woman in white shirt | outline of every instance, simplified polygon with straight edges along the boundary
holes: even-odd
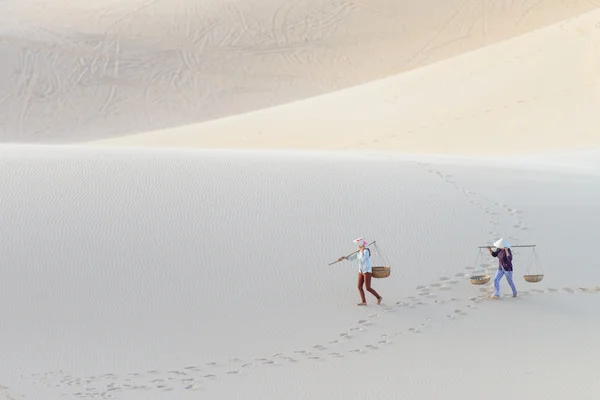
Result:
[[[351,261],[358,260],[359,264],[358,279],[358,288],[361,298],[362,303],[358,303],[359,306],[365,306],[366,304],[365,294],[362,286],[365,285],[367,290],[377,298],[377,305],[381,303],[382,298],[371,286],[372,271],[370,257],[370,250],[365,247],[367,243],[363,238],[360,238],[353,241],[359,245],[359,250],[349,257],[345,256],[340,257],[338,261],[345,259]]]

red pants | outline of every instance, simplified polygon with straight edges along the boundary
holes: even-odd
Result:
[[[375,290],[371,288],[371,280],[372,274],[370,273],[365,273],[363,274],[359,272],[358,275],[358,289],[363,303],[366,303],[365,294],[363,288],[363,283],[366,287],[367,291],[374,295],[377,299],[381,299],[379,295]]]

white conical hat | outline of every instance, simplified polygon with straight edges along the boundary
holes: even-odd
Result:
[[[365,238],[359,237],[361,238],[358,238],[352,241],[355,243],[361,244],[366,246],[367,243],[366,242],[364,239]]]
[[[501,238],[492,245],[497,248],[510,248],[510,244],[503,238]]]

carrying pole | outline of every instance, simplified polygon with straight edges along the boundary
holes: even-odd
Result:
[[[528,247],[534,247],[537,245],[511,245],[510,248]],[[477,248],[486,248],[490,247],[494,248],[496,246],[490,245],[488,246],[480,246]]]
[[[346,256],[347,257],[348,257],[354,254],[358,253],[359,250],[356,251]],[[370,243],[365,246],[366,247],[376,243],[376,241],[374,241]],[[336,261],[331,263],[328,265],[332,265],[340,261]]]

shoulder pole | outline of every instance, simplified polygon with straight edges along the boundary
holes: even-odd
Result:
[[[510,248],[530,247],[534,247],[537,245],[511,245]],[[479,249],[483,248],[494,247],[496,246],[490,245],[488,246],[478,246]]]
[[[358,250],[354,252],[347,255],[346,257],[348,257],[354,254],[358,253]],[[369,246],[376,243],[376,241],[374,241],[370,243],[364,247]],[[336,261],[331,263],[328,265],[332,265],[340,261]]]

